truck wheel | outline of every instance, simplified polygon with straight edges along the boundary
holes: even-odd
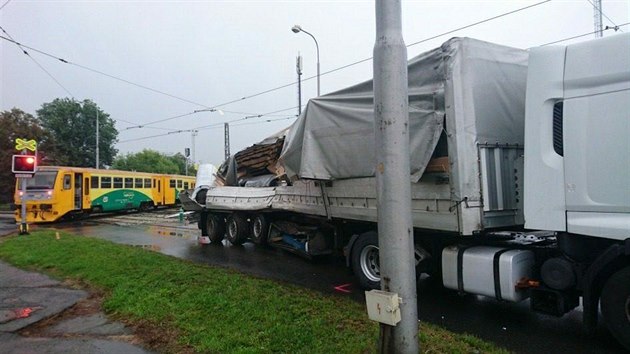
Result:
[[[352,268],[359,281],[360,286],[366,289],[380,289],[380,269],[379,258],[378,237],[376,232],[371,231],[364,234],[359,237],[353,247],[351,257]]]
[[[226,224],[222,217],[214,214],[208,214],[206,220],[206,233],[209,238],[211,243],[220,243],[224,239],[226,228]],[[203,235],[203,228],[202,233]]]
[[[227,237],[230,242],[235,245],[240,245],[244,243],[247,239],[249,228],[248,222],[246,218],[242,215],[237,213],[233,213],[228,217],[227,222]]]
[[[603,317],[607,327],[613,335],[626,349],[630,350],[630,267],[626,267],[612,275],[607,281],[603,289],[601,299],[601,309]]]
[[[267,243],[267,239],[269,230],[269,224],[265,215],[261,214],[256,214],[251,223],[251,237],[253,242],[257,244],[263,245]]]

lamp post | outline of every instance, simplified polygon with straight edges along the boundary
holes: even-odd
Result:
[[[316,46],[317,54],[317,96],[320,96],[320,61],[319,48],[318,43],[315,37],[310,33],[301,28],[299,25],[294,25],[291,30],[295,33],[303,32],[310,36],[314,41]]]

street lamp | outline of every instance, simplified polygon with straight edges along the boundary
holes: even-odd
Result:
[[[295,33],[303,32],[308,35],[315,41],[317,53],[317,96],[320,96],[320,61],[319,48],[318,43],[315,37],[310,33],[301,28],[299,25],[295,25],[290,29]]]

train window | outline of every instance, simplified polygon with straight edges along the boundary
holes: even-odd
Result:
[[[99,177],[97,176],[92,176],[91,179],[91,188],[96,189],[100,188],[99,187]]]
[[[150,178],[146,178],[145,180],[144,178],[144,188],[151,188],[151,180]]]
[[[153,182],[153,188],[156,188],[156,180],[154,177]]]
[[[140,178],[135,178],[134,181],[134,188],[143,188],[143,180]]]
[[[176,181],[172,179],[169,182],[169,187],[171,188],[175,188],[176,186]]]
[[[157,184],[157,185],[158,193],[162,192],[161,191],[161,183],[158,179]]]
[[[187,189],[189,188],[189,186],[188,182],[184,182],[183,186],[185,186],[182,188]]]
[[[182,180],[177,180],[177,188],[181,189],[182,187]]]
[[[124,181],[124,188],[133,188],[133,178],[125,178]]]
[[[112,187],[112,184],[111,177],[102,177],[101,180],[101,188],[106,188],[108,189]]]
[[[113,188],[122,188],[123,186],[123,178],[121,177],[114,177],[113,180]]]
[[[90,185],[89,180],[90,179],[86,177],[84,181],[84,195],[89,195]]]
[[[71,175],[67,174],[65,176],[64,174],[63,184],[63,188],[64,190],[68,190],[71,189]]]

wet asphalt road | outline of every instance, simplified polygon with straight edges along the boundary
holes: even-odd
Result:
[[[561,318],[550,317],[531,312],[527,301],[520,304],[502,303],[480,296],[459,296],[454,292],[435,285],[431,279],[422,279],[418,284],[420,320],[443,326],[454,332],[469,333],[498,344],[517,353],[553,353],[557,352],[588,353],[626,353],[601,324],[593,336],[587,336],[581,328],[581,312],[575,310]],[[163,225],[159,226],[133,225],[122,226],[89,221],[78,224],[54,225],[66,231],[105,239],[119,243],[136,245],[195,262],[235,269],[255,276],[272,279],[342,296],[347,296],[357,301],[364,302],[363,292],[356,286],[352,275],[345,266],[345,260],[333,257],[313,261],[309,261],[284,251],[257,246],[249,243],[242,246],[234,246],[225,241],[223,245],[199,245],[196,240],[198,232],[194,226]],[[341,286],[340,290],[334,289]]]

